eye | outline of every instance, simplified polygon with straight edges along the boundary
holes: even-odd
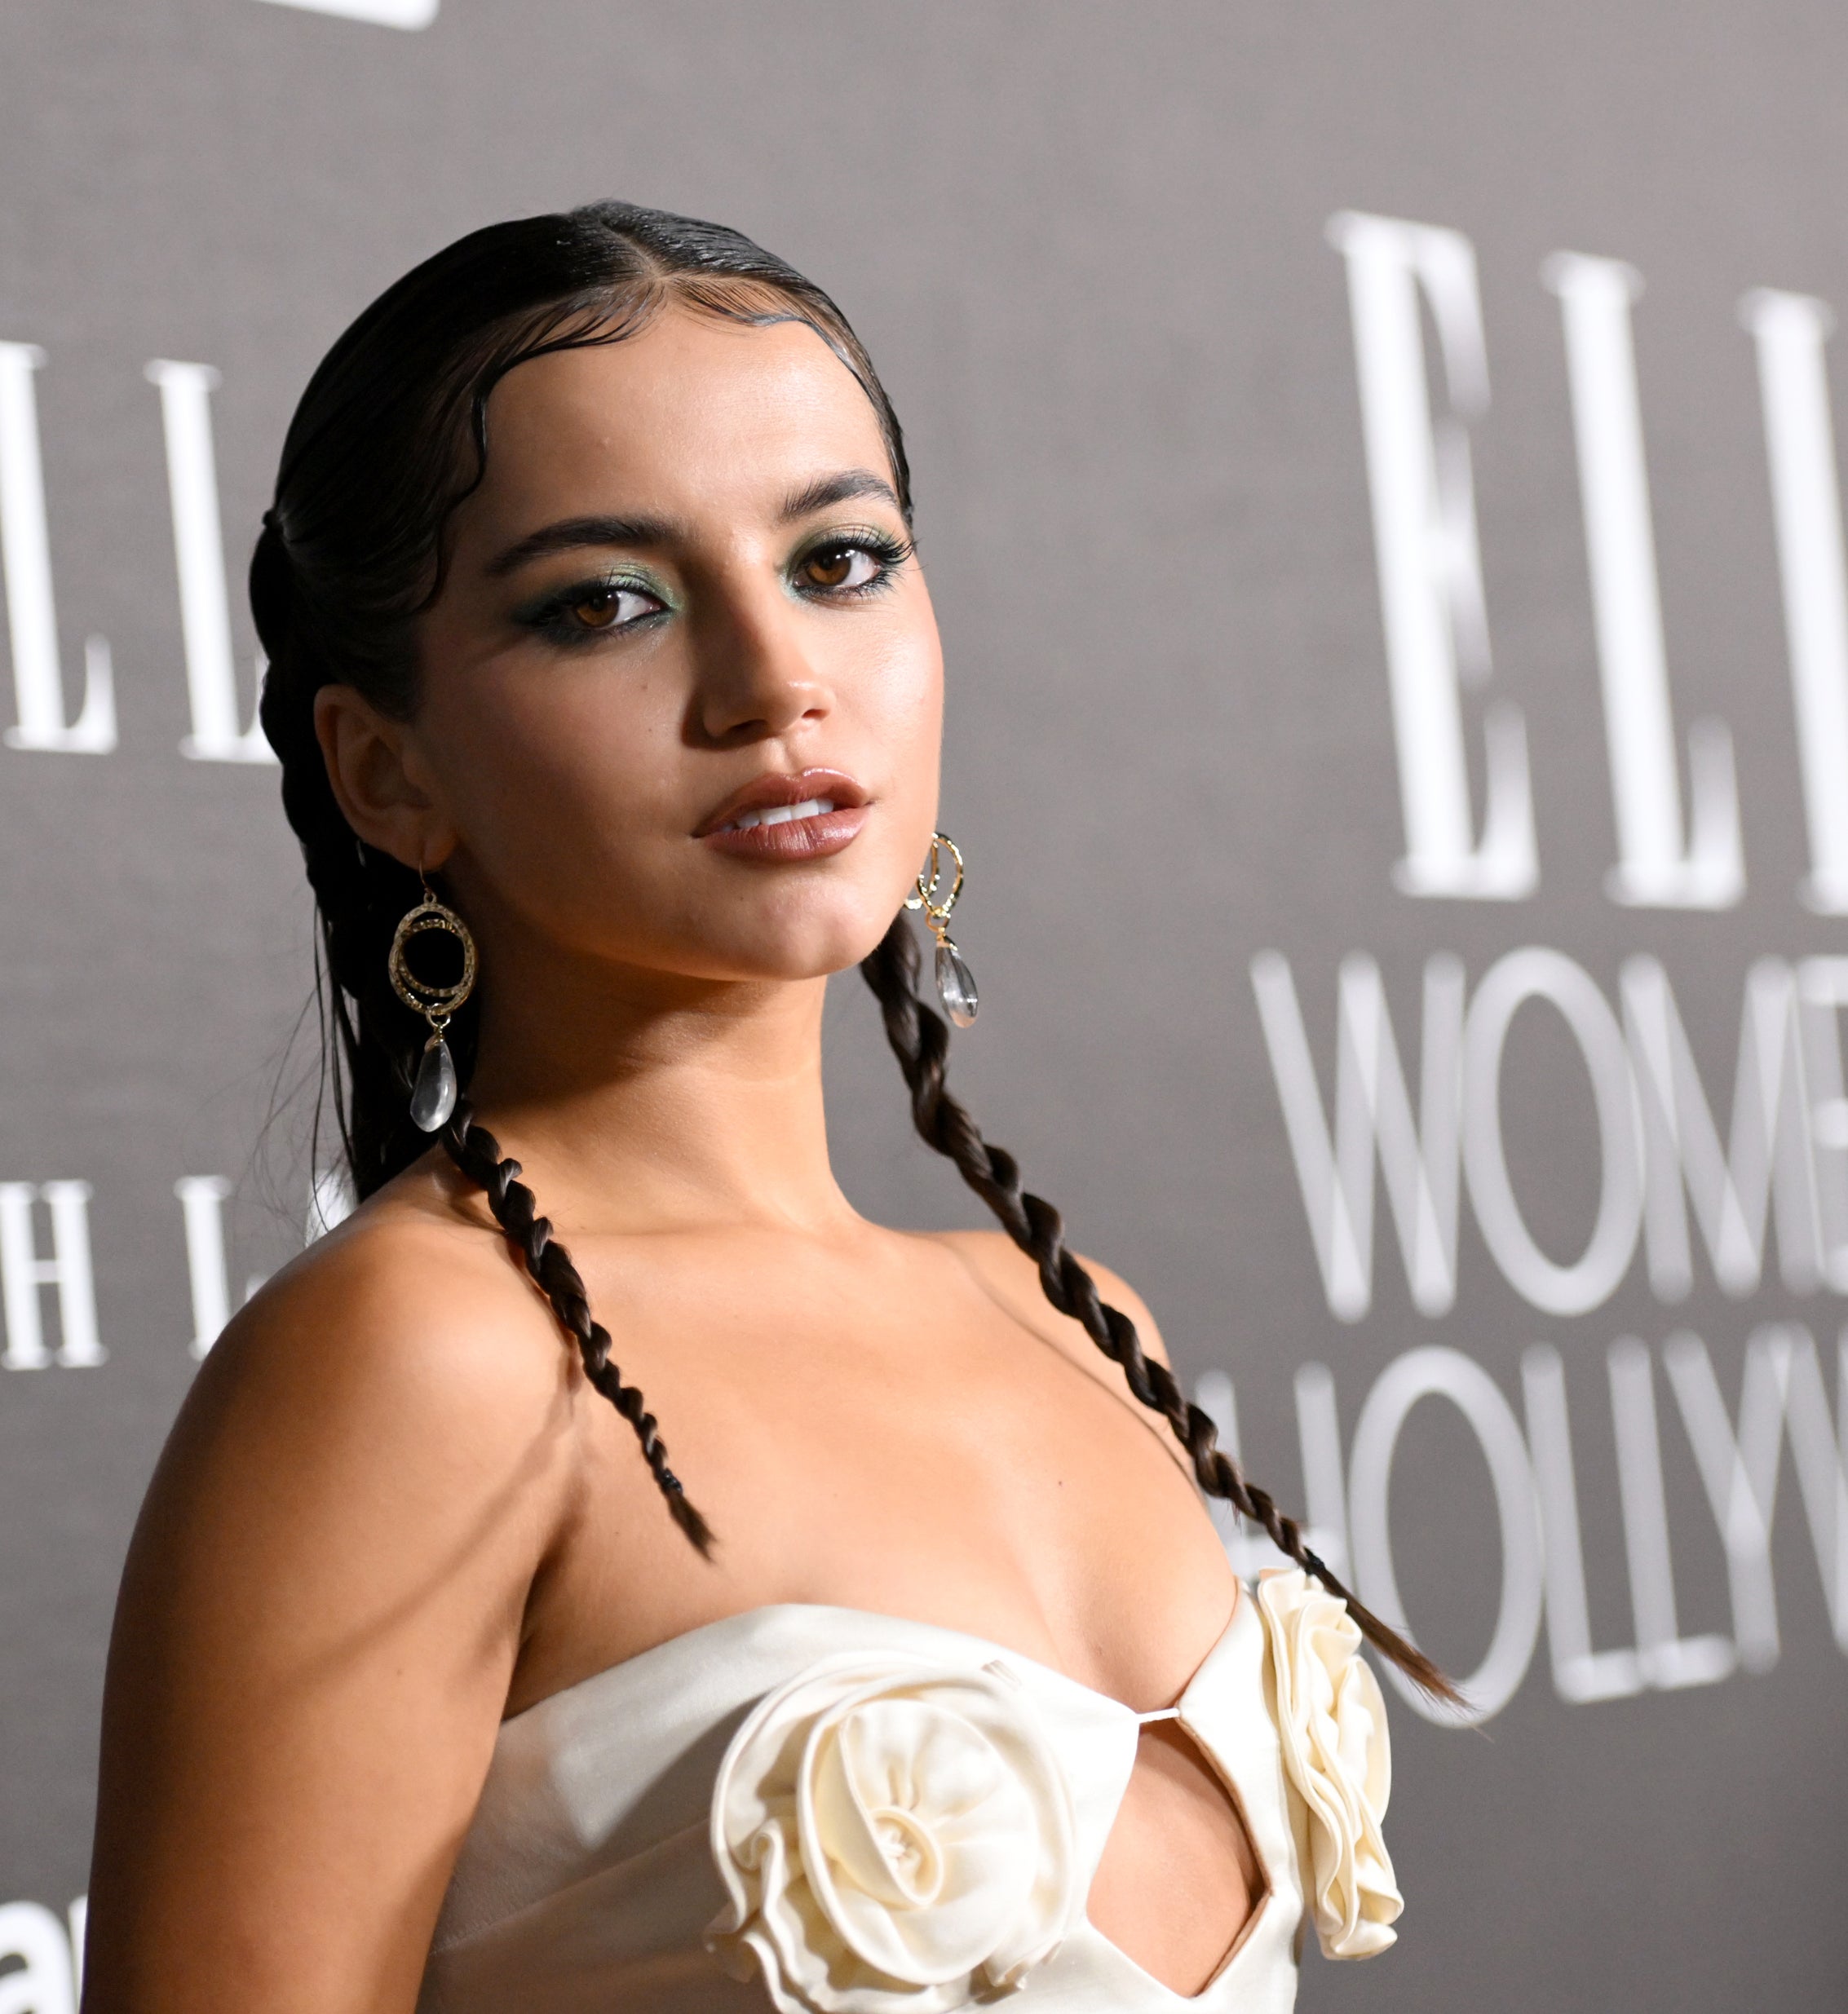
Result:
[[[798,591],[824,597],[847,598],[878,590],[909,555],[912,548],[882,532],[869,529],[830,536],[797,559],[791,570],[791,581]]]
[[[604,632],[620,628],[645,616],[659,612],[662,605],[655,597],[632,586],[608,582],[574,595],[560,612],[574,629],[589,632]]]
[[[827,546],[806,558],[798,568],[798,576],[804,585],[827,590],[855,588],[867,584],[879,572],[879,562],[864,548],[848,545]]]
[[[670,604],[664,594],[635,578],[612,578],[606,575],[573,581],[540,597],[514,612],[515,622],[559,647],[589,644],[600,638],[638,628],[666,613]]]

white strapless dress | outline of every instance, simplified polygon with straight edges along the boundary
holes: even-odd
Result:
[[[426,1972],[419,2014],[931,2014],[1007,2000],[1027,2014],[1285,2014],[1293,2003],[1302,1934],[1313,1920],[1333,1955],[1365,1955],[1391,1941],[1398,1901],[1377,1829],[1386,1791],[1383,1707],[1346,1613],[1298,1575],[1275,1575],[1248,1596],[1173,1709],[1147,1716],[995,1643],[944,1628],[853,1610],[803,1604],[766,1606],[696,1629],[569,1688],[505,1722],[449,1893]],[[1186,1999],[1150,1976],[1089,1923],[1084,1901],[1134,1766],[1143,1720],[1176,1717],[1237,1800],[1260,1868],[1261,1900],[1228,1959],[1200,1995]]]

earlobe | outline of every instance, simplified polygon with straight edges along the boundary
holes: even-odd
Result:
[[[343,816],[360,839],[413,868],[435,868],[453,848],[453,829],[417,771],[419,768],[407,725],[385,716],[351,686],[328,685],[315,695],[315,726],[331,789]]]

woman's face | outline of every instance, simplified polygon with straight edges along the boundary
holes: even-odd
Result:
[[[453,519],[451,569],[419,632],[420,702],[415,719],[395,734],[405,791],[428,806],[413,834],[473,923],[509,922],[572,953],[706,979],[804,978],[842,969],[864,956],[884,932],[922,863],[935,818],[941,701],[941,655],[931,601],[909,541],[874,410],[857,382],[812,329],[797,323],[753,328],[674,308],[630,341],[550,355],[518,367],[492,393],[486,479]]]

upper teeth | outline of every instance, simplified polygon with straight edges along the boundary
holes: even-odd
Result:
[[[762,826],[771,826],[826,814],[835,809],[833,801],[818,797],[798,803],[742,813],[730,823],[729,830],[746,831]]]

